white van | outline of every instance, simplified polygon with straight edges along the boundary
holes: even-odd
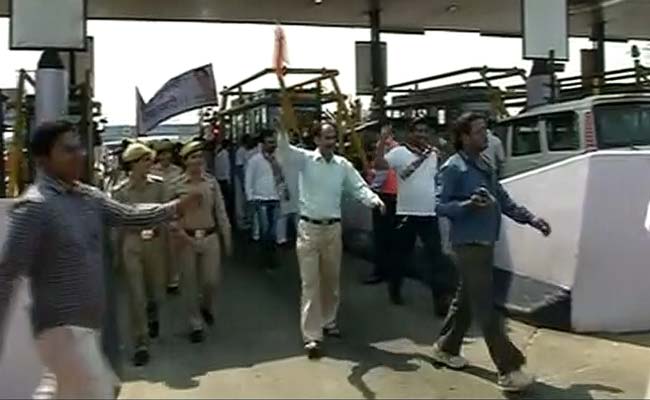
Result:
[[[650,146],[650,94],[622,94],[618,95],[597,95],[578,100],[540,106],[499,122],[494,132],[502,139],[506,153],[506,160],[503,167],[503,176],[507,177],[537,168],[589,151],[599,149],[632,148]]]

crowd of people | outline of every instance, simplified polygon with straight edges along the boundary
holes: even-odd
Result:
[[[219,137],[212,152],[206,153],[207,142],[197,138],[185,143],[176,155],[174,142],[162,141],[151,148],[140,142],[128,143],[120,157],[126,178],[107,194],[80,182],[84,152],[72,126],[64,122],[46,123],[36,130],[30,144],[39,172],[35,184],[18,200],[11,211],[8,234],[0,260],[0,336],[3,332],[13,290],[18,276],[29,276],[34,300],[32,314],[37,347],[50,376],[56,376],[58,398],[108,398],[114,396],[115,379],[101,352],[99,341],[105,309],[104,260],[104,226],[113,226],[114,257],[126,273],[132,336],[134,344],[133,363],[140,366],[149,362],[149,342],[160,334],[159,312],[165,293],[181,295],[187,312],[188,339],[195,344],[204,340],[206,326],[215,324],[215,294],[219,287],[223,256],[233,253],[233,226],[248,230],[264,251],[264,267],[270,271],[278,267],[277,247],[289,241],[287,232],[293,230],[302,286],[299,323],[307,357],[317,360],[325,354],[324,339],[343,336],[337,318],[340,301],[340,275],[342,259],[342,197],[348,194],[374,211],[375,269],[367,284],[385,282],[390,300],[398,306],[404,303],[402,288],[406,265],[413,254],[417,239],[422,242],[432,274],[442,278],[430,280],[435,312],[446,320],[432,351],[434,361],[456,370],[467,366],[460,349],[472,320],[478,321],[499,374],[499,385],[506,391],[523,391],[534,379],[523,371],[525,358],[505,334],[503,319],[493,307],[492,266],[502,213],[549,236],[550,225],[513,201],[499,182],[500,155],[498,138],[488,136],[487,121],[481,114],[467,113],[455,123],[450,142],[452,150],[441,149],[424,119],[413,120],[404,143],[396,142],[390,127],[383,127],[373,156],[372,170],[363,177],[346,158],[336,154],[338,133],[333,125],[324,122],[314,136],[315,149],[295,146],[287,133],[263,129],[256,139],[247,136],[239,148]],[[182,166],[173,165],[177,156]]]

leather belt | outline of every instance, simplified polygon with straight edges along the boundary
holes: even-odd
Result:
[[[300,219],[306,222],[316,225],[326,226],[330,226],[341,222],[341,218],[325,219],[319,220],[310,218],[305,216],[300,216]]]
[[[212,227],[214,228],[202,229],[185,229],[185,231],[189,236],[193,238],[200,239],[216,233],[216,228]]]

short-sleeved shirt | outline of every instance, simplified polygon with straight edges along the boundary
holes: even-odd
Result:
[[[400,146],[393,149],[386,154],[385,158],[391,168],[394,169],[398,176],[397,207],[396,215],[409,216],[436,216],[436,192],[435,179],[437,171],[437,156],[434,151],[408,178],[403,179],[401,175],[412,163],[418,159],[417,155],[404,146]]]

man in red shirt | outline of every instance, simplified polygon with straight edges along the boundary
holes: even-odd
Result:
[[[373,244],[374,266],[373,272],[364,282],[365,284],[372,285],[380,283],[387,279],[391,267],[390,262],[390,251],[394,233],[396,220],[397,188],[398,183],[396,174],[393,169],[383,170],[378,170],[373,167],[370,174],[367,179],[371,187],[380,197],[386,206],[386,214],[373,210]],[[390,137],[383,146],[388,152],[399,144]]]

